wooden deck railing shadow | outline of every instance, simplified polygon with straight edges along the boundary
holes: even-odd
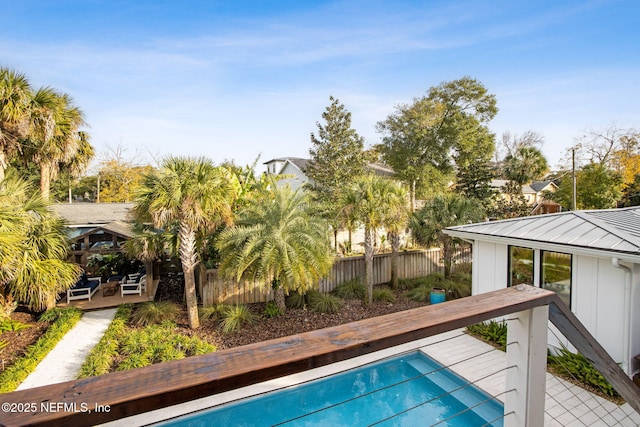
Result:
[[[1,399],[6,408],[25,408],[24,404],[34,404],[34,410],[0,413],[0,424],[7,426],[29,425],[58,426],[72,425],[77,426],[98,424],[139,414],[319,367],[460,328],[482,321],[514,313],[525,313],[549,307],[549,319],[596,367],[634,409],[640,413],[640,391],[553,292],[524,285],[514,287],[438,304],[296,335],[132,370],[5,394]],[[95,404],[108,408],[109,412],[84,412],[84,407],[93,410]],[[52,402],[57,411],[44,411]]]

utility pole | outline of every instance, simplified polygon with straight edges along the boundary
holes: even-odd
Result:
[[[576,197],[576,181],[575,160],[575,147],[573,147],[572,150],[572,209],[574,212],[577,208]]]

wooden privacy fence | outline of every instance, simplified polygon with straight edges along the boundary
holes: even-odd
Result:
[[[274,294],[270,286],[257,281],[243,281],[239,282],[222,278],[216,269],[205,270],[199,281],[199,291],[204,306],[210,306],[218,303],[235,304],[243,304],[273,301]],[[398,277],[402,279],[420,277],[438,272],[442,273],[444,269],[441,260],[441,251],[437,249],[405,251],[398,253]],[[329,292],[339,285],[349,280],[364,276],[364,256],[337,259],[328,277],[320,280],[318,289],[322,292]],[[391,281],[391,255],[387,253],[374,255],[373,272],[374,284],[383,284]],[[471,263],[471,248],[461,248],[454,255],[455,264]]]

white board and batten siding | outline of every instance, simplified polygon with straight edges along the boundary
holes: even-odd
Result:
[[[541,274],[541,251],[559,252],[572,255],[571,276],[571,310],[588,330],[629,375],[640,371],[640,362],[634,358],[640,354],[640,206],[628,208],[565,212],[470,224],[447,228],[444,233],[473,242],[473,294],[485,293],[506,287],[509,281],[509,245],[534,249],[534,286],[540,286]],[[555,338],[556,330],[550,326],[549,345],[568,344],[564,338]]]

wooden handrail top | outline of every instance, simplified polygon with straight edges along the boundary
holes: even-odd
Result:
[[[438,304],[363,320],[334,327],[229,349],[176,361],[167,362],[146,367],[4,394],[0,399],[3,403],[15,406],[33,404],[36,411],[0,412],[0,425],[8,426],[29,425],[94,425],[162,408],[315,368],[470,325],[482,321],[558,301],[556,294],[551,291],[524,285],[514,287]],[[92,412],[96,404],[109,408],[109,412]],[[52,405],[58,411],[42,411]],[[92,413],[84,412],[85,407]]]

